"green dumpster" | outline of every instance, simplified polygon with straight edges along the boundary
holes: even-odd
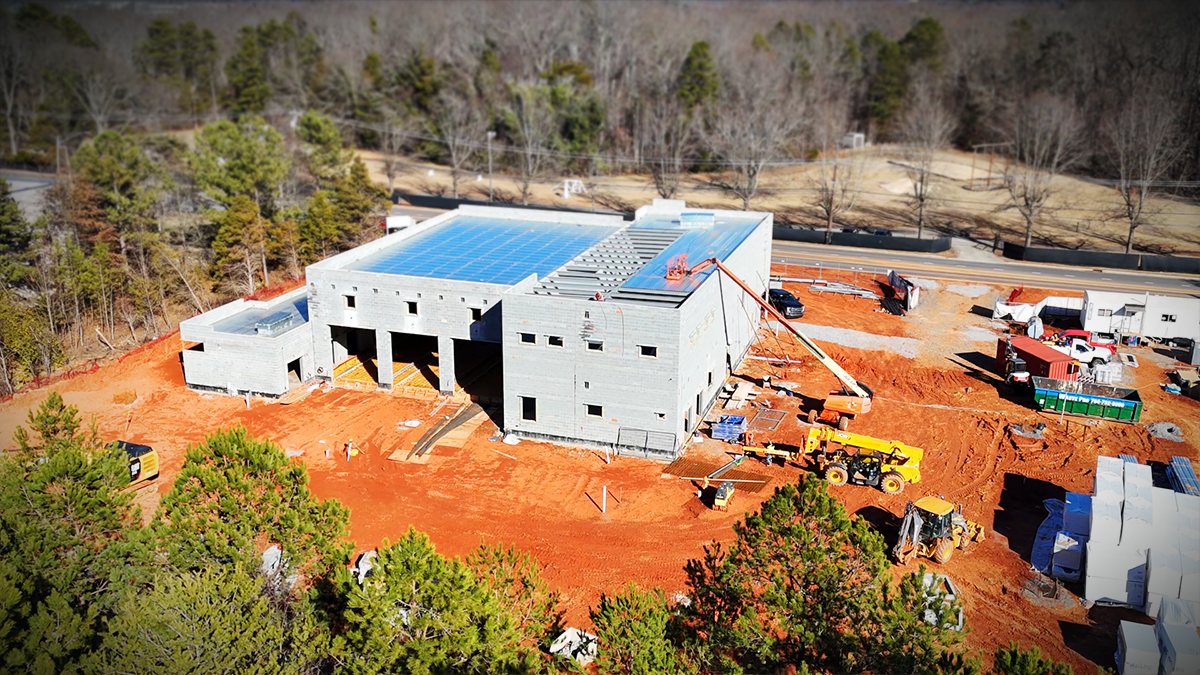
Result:
[[[1031,377],[1034,387],[1034,399],[1038,409],[1076,415],[1127,422],[1139,422],[1143,403],[1136,389],[1036,377]]]

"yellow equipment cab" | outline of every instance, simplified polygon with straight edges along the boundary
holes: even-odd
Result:
[[[136,444],[118,440],[117,446],[126,453],[129,461],[130,485],[134,485],[157,477],[159,473],[159,459],[156,451],[151,447],[147,445]]]

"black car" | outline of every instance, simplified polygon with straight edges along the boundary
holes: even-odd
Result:
[[[796,299],[794,295],[788,291],[781,289],[770,289],[768,298],[771,305],[788,319],[803,317],[805,310],[804,305]]]

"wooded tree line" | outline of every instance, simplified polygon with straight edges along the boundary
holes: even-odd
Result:
[[[415,529],[377,550],[369,573],[360,579],[350,570],[349,511],[335,500],[321,500],[310,494],[306,469],[270,441],[255,439],[242,428],[216,432],[187,449],[185,463],[147,525],[125,486],[130,478],[125,452],[101,442],[94,425],[84,429],[76,409],[52,392],[16,434],[19,450],[0,456],[0,663],[12,673],[487,673],[584,672],[572,661],[548,654],[547,647],[564,627],[558,594],[542,579],[536,560],[517,549],[484,544],[463,558],[446,558]],[[707,546],[703,558],[687,563],[688,594],[675,597],[633,585],[602,597],[590,613],[597,637],[597,672],[639,674],[777,672],[822,673],[883,672],[977,674],[983,671],[980,657],[965,652],[945,625],[958,607],[925,597],[918,573],[892,575],[881,538],[862,518],[852,519],[819,479],[784,487],[736,525],[732,544]],[[1071,669],[1013,645],[997,651],[991,672],[1009,675],[1067,675]],[[273,546],[281,556],[263,556]]]
[[[0,209],[5,290],[0,295],[0,394],[89,349],[155,337],[185,315],[270,282],[272,275],[297,277],[306,263],[360,241],[384,203],[349,148],[380,150],[390,189],[411,156],[446,165],[453,193],[485,194],[474,180],[467,189],[459,178],[492,166],[516,179],[517,194],[494,194],[500,201],[527,201],[536,182],[568,173],[592,182],[613,172],[642,172],[660,195],[671,198],[684,185],[720,189],[748,207],[765,190],[764,173],[778,162],[820,160],[805,182],[804,222],[832,231],[856,204],[863,178],[853,154],[838,151],[846,131],[864,131],[873,142],[900,144],[913,185],[907,199],[919,235],[931,224],[933,159],[938,149],[990,143],[1015,160],[1004,168],[1009,208],[1024,221],[1027,244],[1054,191],[1053,176],[1072,169],[1113,183],[1122,205],[1106,217],[1128,224],[1127,250],[1133,251],[1135,230],[1157,217],[1147,198],[1163,190],[1194,193],[1200,173],[1200,12],[1185,4],[1144,5],[1078,3],[1056,6],[980,3],[911,8],[891,4],[703,4],[533,1],[311,5],[243,5],[232,22],[224,5],[190,5],[153,18],[126,8],[71,6],[65,12],[31,2],[0,13],[0,85],[5,117],[0,145],[11,161],[57,166],[60,177],[38,222],[25,224],[8,205]]]

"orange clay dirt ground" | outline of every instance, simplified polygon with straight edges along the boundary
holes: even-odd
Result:
[[[238,424],[272,440],[309,467],[314,494],[339,499],[351,509],[351,536],[360,552],[402,535],[410,526],[429,534],[442,554],[463,555],[482,541],[512,545],[536,555],[546,578],[561,590],[569,624],[587,627],[588,609],[604,591],[614,591],[630,581],[685,593],[684,564],[710,542],[731,540],[733,523],[768,497],[773,487],[796,479],[805,467],[744,463],[741,468],[770,478],[768,488],[752,495],[740,489],[728,513],[709,510],[696,497],[697,484],[663,474],[663,464],[622,457],[606,465],[602,452],[524,441],[514,446],[488,440],[497,433],[491,420],[479,425],[464,442],[435,446],[422,464],[388,460],[392,452],[409,448],[453,406],[377,393],[319,389],[293,405],[200,393],[184,387],[177,334],[145,350],[53,386],[97,424],[105,437],[152,444],[162,457],[162,476],[137,495],[147,518],[180,469],[186,447],[213,430]],[[1200,402],[1163,393],[1164,369],[1176,365],[1169,353],[1133,348],[1142,366],[1126,370],[1146,404],[1139,426],[1038,414],[1027,397],[997,383],[991,367],[1000,326],[982,314],[996,297],[1012,289],[940,282],[924,293],[921,306],[903,318],[880,313],[876,301],[810,292],[804,284],[786,283],[809,308],[798,325],[830,326],[919,341],[915,357],[821,342],[831,356],[877,393],[872,413],[853,422],[850,430],[924,447],[923,481],[892,497],[867,487],[845,486],[835,490],[851,511],[881,529],[891,546],[906,501],[930,492],[962,504],[966,516],[986,526],[988,538],[939,568],[959,585],[970,630],[966,645],[989,652],[1013,639],[1072,665],[1079,674],[1113,666],[1117,620],[1149,621],[1134,610],[1035,605],[1022,595],[1034,533],[1045,516],[1042,499],[1063,497],[1064,490],[1089,492],[1097,454],[1130,453],[1144,462],[1181,454],[1196,460],[1200,426]],[[788,337],[765,331],[751,355],[800,359],[789,366],[749,358],[734,377],[758,385],[763,374],[801,383],[801,397],[758,396],[791,413],[808,408],[834,387],[835,379]],[[48,392],[44,389],[22,393],[0,406],[0,438],[9,445],[13,430]],[[734,448],[707,438],[687,451],[690,458],[717,466]],[[778,444],[798,444],[808,428],[794,413],[770,437]],[[1184,444],[1153,439],[1143,425],[1164,419],[1182,427]],[[1043,442],[1013,437],[1010,424],[1046,422]],[[365,452],[347,461],[341,447],[350,439]],[[607,514],[598,507],[608,486]]]

